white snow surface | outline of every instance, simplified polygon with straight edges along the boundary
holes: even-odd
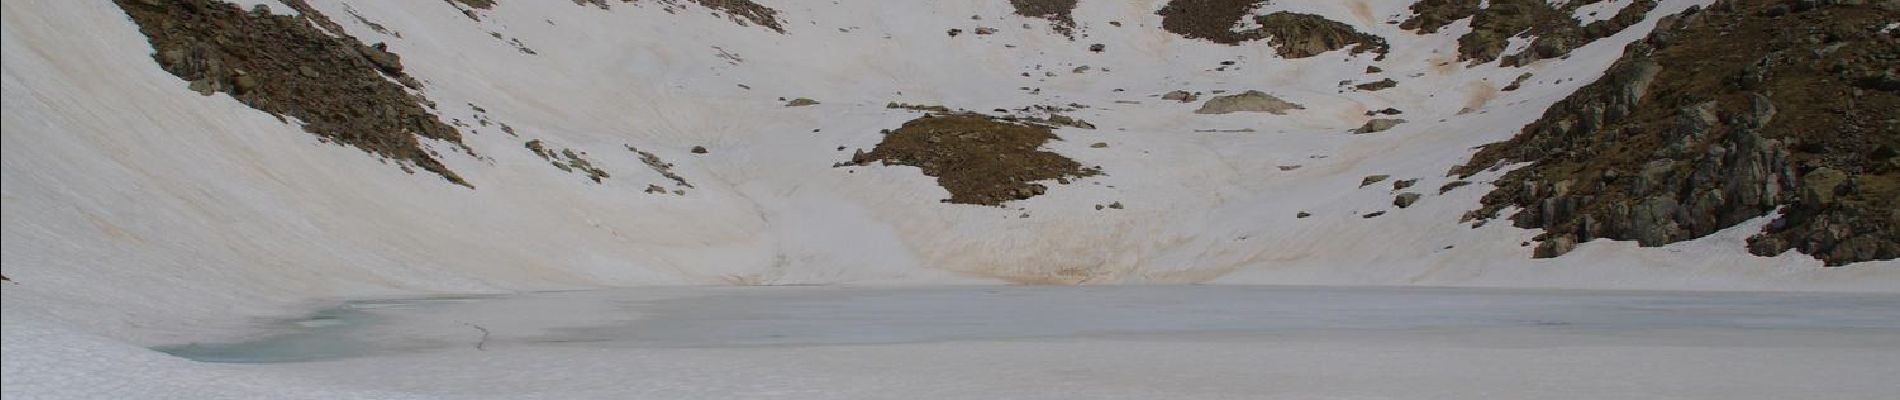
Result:
[[[152,62],[149,42],[117,7],[106,1],[9,0],[0,4],[4,229],[4,386],[5,397],[293,398],[402,398],[402,392],[352,392],[274,372],[184,361],[144,347],[252,336],[257,320],[302,315],[343,299],[668,285],[926,285],[1019,283],[1162,284],[1395,285],[1629,289],[1900,292],[1900,261],[1829,268],[1802,254],[1755,258],[1742,245],[1767,217],[1704,238],[1657,248],[1597,240],[1560,259],[1532,260],[1522,243],[1538,233],[1497,222],[1478,228],[1459,223],[1501,171],[1478,175],[1474,184],[1439,196],[1447,171],[1484,144],[1507,139],[1551,104],[1593,79],[1660,17],[1705,1],[1666,1],[1642,24],[1562,58],[1515,69],[1455,62],[1455,38],[1469,30],[1466,20],[1422,36],[1385,22],[1409,14],[1407,1],[1277,0],[1262,10],[1317,13],[1386,38],[1394,50],[1385,61],[1337,52],[1300,60],[1279,59],[1264,43],[1230,46],[1186,39],[1159,29],[1161,0],[1081,1],[1075,41],[1049,31],[1047,21],[1013,16],[1007,1],[759,0],[781,12],[787,34],[740,25],[692,4],[673,14],[652,3],[616,3],[608,10],[556,0],[504,0],[475,22],[442,1],[311,0],[312,4],[366,42],[388,42],[446,119],[460,120],[475,158],[436,143],[443,162],[477,187],[468,190],[353,148],[331,144],[221,94],[202,97]],[[911,167],[831,167],[917,114],[882,107],[892,101],[976,110],[1076,103],[1092,106],[1071,113],[1099,129],[1062,129],[1046,148],[1107,172],[1001,208],[942,204],[947,192]],[[1291,114],[1199,115],[1158,95],[1174,90],[1262,90],[1307,107]],[[532,139],[579,151],[613,175],[601,185],[553,168],[521,145]],[[696,186],[681,196],[642,193],[649,183],[671,186],[625,146],[657,153]],[[1020,344],[920,344],[891,354],[961,357],[1017,351]],[[1360,177],[1377,174],[1413,180],[1424,199],[1408,209],[1394,208],[1390,181],[1360,189]],[[1352,135],[1367,110],[1398,107],[1410,122],[1378,134]],[[1400,80],[1393,89],[1357,93],[1340,81]],[[1221,347],[1221,343],[1137,345],[1144,354],[1167,354],[1172,346]],[[347,7],[403,36],[379,34],[347,15]],[[470,102],[521,136],[479,124]],[[1525,71],[1536,75],[1516,92],[1497,90]],[[997,34],[947,36],[945,29],[998,28]],[[785,108],[779,98],[815,98],[821,105]],[[1101,343],[1035,344],[1090,352]],[[679,355],[680,362],[716,360],[728,353]],[[518,40],[539,54],[525,54],[490,33]],[[1245,129],[1254,133],[1198,133],[1197,129]],[[555,364],[567,355],[547,353],[533,359]],[[1273,351],[1312,352],[1326,348],[1292,346]],[[632,360],[667,360],[664,351]],[[1095,210],[1114,201],[1127,209]]]

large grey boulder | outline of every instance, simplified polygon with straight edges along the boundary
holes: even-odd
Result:
[[[1217,96],[1209,100],[1199,109],[1194,112],[1200,114],[1226,114],[1238,112],[1264,112],[1282,116],[1291,110],[1305,109],[1302,105],[1289,102],[1256,90],[1250,90],[1240,94],[1221,96]]]

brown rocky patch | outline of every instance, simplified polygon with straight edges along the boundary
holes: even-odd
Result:
[[[1420,0],[1411,5],[1410,9],[1414,12],[1414,16],[1401,23],[1401,29],[1414,30],[1426,34],[1435,33],[1441,28],[1454,22],[1475,15],[1481,8],[1482,0]]]
[[[1237,32],[1233,30],[1237,23],[1247,16],[1261,0],[1172,0],[1156,12],[1163,17],[1162,28],[1167,31],[1190,38],[1207,40],[1218,43],[1235,44],[1259,39],[1256,32]]]
[[[1079,0],[1009,0],[1016,14],[1027,17],[1046,19],[1052,23],[1052,29],[1066,36],[1072,37],[1076,26],[1072,13]],[[980,27],[978,34],[984,34],[980,31]]]
[[[1236,44],[1265,39],[1283,58],[1303,58],[1341,49],[1347,49],[1354,54],[1371,51],[1382,56],[1389,51],[1389,46],[1383,38],[1357,31],[1352,26],[1317,15],[1287,12],[1283,11],[1255,17],[1253,21],[1259,24],[1258,28],[1242,30],[1233,29],[1263,1],[1257,0],[1173,0],[1157,12],[1163,19],[1163,29],[1186,37],[1226,44]]]
[[[1379,54],[1379,60],[1389,51],[1389,46],[1383,38],[1358,31],[1348,24],[1334,21],[1318,15],[1294,13],[1282,11],[1258,17],[1255,21],[1262,26],[1254,34],[1267,39],[1282,58],[1305,58],[1340,49],[1347,49],[1352,55],[1370,51]]]
[[[153,57],[163,69],[191,83],[189,88],[206,94],[222,92],[253,108],[277,116],[301,120],[304,129],[326,140],[349,145],[380,155],[414,164],[459,185],[469,185],[421,146],[418,136],[462,145],[460,132],[439,120],[430,110],[427,99],[409,93],[404,87],[420,88],[420,83],[404,73],[400,58],[380,45],[365,45],[301,0],[283,0],[301,15],[276,15],[262,7],[248,12],[232,4],[213,0],[114,0],[145,33],[156,52]]]
[[[1487,2],[1476,0],[1422,0],[1410,6],[1415,15],[1401,24],[1401,28],[1415,30],[1421,33],[1434,33],[1443,27],[1459,20],[1471,18],[1472,30],[1459,38],[1460,60],[1487,62],[1505,58],[1504,66],[1524,65],[1536,60],[1566,56],[1571,50],[1612,35],[1643,20],[1647,14],[1657,6],[1657,0],[1636,0],[1609,18],[1585,25],[1572,16],[1578,8],[1605,0],[1581,0],[1565,2],[1553,2],[1545,0],[1494,0]],[[1503,54],[1511,37],[1535,37],[1531,45],[1523,51],[1507,56]]]
[[[1050,140],[1059,140],[1050,127],[1041,124],[1011,122],[980,114],[964,113],[941,115],[926,115],[908,122],[891,132],[870,152],[858,151],[846,165],[867,165],[875,161],[887,165],[917,166],[925,175],[937,178],[939,185],[952,194],[944,203],[998,205],[1009,201],[1025,199],[1046,193],[1048,186],[1038,182],[1059,181],[1066,183],[1069,178],[1101,175],[1099,168],[1086,167],[1059,154],[1041,150],[1041,146]]]
[[[1893,4],[1790,1],[1722,1],[1706,9],[1694,9],[1667,19],[1644,40],[1632,44],[1603,77],[1560,102],[1513,139],[1486,147],[1454,173],[1466,176],[1509,161],[1532,163],[1502,176],[1471,217],[1488,219],[1509,206],[1523,209],[1512,220],[1517,227],[1545,229],[1536,256],[1559,256],[1573,245],[1598,238],[1636,241],[1648,247],[1697,238],[1782,208],[1783,215],[1750,241],[1750,251],[1763,256],[1796,249],[1834,264],[1900,258],[1900,166],[1900,90],[1875,83],[1900,74],[1900,42],[1883,27],[1900,17]]]

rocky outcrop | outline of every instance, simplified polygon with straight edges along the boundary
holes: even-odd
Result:
[[[406,74],[400,58],[381,44],[365,45],[302,0],[283,0],[299,15],[278,15],[261,6],[250,11],[217,0],[115,0],[155,48],[154,60],[166,71],[189,82],[188,88],[205,94],[225,93],[247,106],[278,116],[301,120],[303,129],[328,141],[353,146],[378,155],[411,163],[457,184],[469,185],[421,145],[420,137],[461,145],[461,133],[432,114],[430,102],[404,88],[421,88],[420,82]]]
[[[1400,28],[1410,30],[1414,30],[1424,34],[1436,33],[1439,29],[1456,21],[1471,17],[1480,11],[1483,0],[1420,0],[1409,6],[1414,16],[1401,23]]]
[[[866,165],[876,161],[886,165],[917,166],[925,175],[936,177],[939,185],[952,194],[944,203],[998,205],[1009,201],[1025,199],[1046,193],[1048,186],[1040,182],[1055,181],[1066,183],[1072,178],[1099,175],[1100,169],[1086,167],[1059,154],[1040,150],[1043,144],[1056,137],[1049,126],[1006,121],[984,115],[967,113],[943,115],[924,115],[888,132],[871,152],[858,152],[839,166]]]
[[[1017,15],[1048,20],[1052,23],[1052,29],[1066,36],[1073,37],[1076,24],[1072,17],[1072,13],[1079,0],[1011,0],[1009,1]]]
[[[1282,58],[1304,58],[1346,48],[1352,54],[1367,52],[1377,53],[1381,59],[1390,47],[1383,38],[1358,31],[1350,25],[1328,19],[1322,16],[1281,11],[1251,18],[1259,27],[1241,30],[1235,29],[1261,1],[1256,0],[1173,0],[1157,12],[1163,19],[1162,29],[1190,38],[1201,39],[1226,44],[1237,44],[1265,39]]]
[[[1258,32],[1244,32],[1235,30],[1236,25],[1249,14],[1260,0],[1171,0],[1156,13],[1162,17],[1162,29],[1188,38],[1205,40],[1226,44],[1236,44],[1259,39]]]
[[[1490,218],[1509,206],[1522,209],[1511,220],[1519,227],[1544,229],[1536,256],[1559,256],[1578,243],[1604,238],[1655,246],[1696,238],[1781,209],[1781,217],[1750,240],[1750,251],[1764,256],[1798,249],[1835,265],[1900,256],[1900,159],[1900,93],[1863,86],[1864,78],[1893,71],[1900,60],[1900,43],[1885,26],[1900,17],[1900,11],[1890,3],[1791,1],[1727,1],[1667,18],[1646,39],[1632,44],[1602,78],[1560,102],[1511,140],[1486,147],[1454,173],[1467,176],[1502,163],[1531,162],[1529,166],[1505,174],[1470,218]]]
[[[1255,90],[1250,90],[1240,94],[1220,96],[1216,96],[1210,99],[1194,112],[1198,114],[1226,114],[1238,112],[1263,112],[1282,116],[1291,110],[1305,109],[1301,105],[1285,101],[1274,96]]]
[[[1383,38],[1358,31],[1349,25],[1312,14],[1291,13],[1282,11],[1256,17],[1254,21],[1261,25],[1252,35],[1266,38],[1281,57],[1292,59],[1310,57],[1336,50],[1345,49],[1352,54],[1372,52],[1380,55],[1376,59],[1381,59],[1391,49]]]
[[[1536,60],[1561,57],[1578,47],[1615,34],[1643,20],[1657,5],[1657,0],[1636,0],[1620,9],[1615,16],[1587,24],[1582,23],[1573,16],[1580,7],[1600,2],[1604,0],[1582,0],[1563,2],[1540,0],[1422,0],[1410,6],[1415,15],[1400,24],[1401,28],[1415,30],[1420,33],[1434,33],[1443,27],[1459,20],[1471,18],[1471,31],[1459,37],[1460,59],[1487,63],[1502,58],[1505,66],[1525,65]],[[1512,37],[1534,38],[1530,46],[1522,51],[1507,56],[1503,53]]]

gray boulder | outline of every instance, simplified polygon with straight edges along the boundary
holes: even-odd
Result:
[[[1400,124],[1407,122],[1405,119],[1382,118],[1376,118],[1367,121],[1364,125],[1351,131],[1356,134],[1362,134],[1382,132],[1393,128]]]
[[[1200,114],[1226,114],[1238,112],[1263,112],[1282,116],[1291,110],[1305,109],[1302,105],[1285,101],[1274,96],[1255,90],[1250,90],[1240,94],[1221,96],[1217,96],[1209,100],[1199,109],[1194,112]]]

